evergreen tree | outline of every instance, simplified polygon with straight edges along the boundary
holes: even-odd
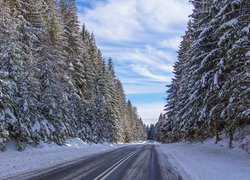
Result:
[[[136,141],[145,138],[145,127],[136,112],[136,108],[130,103],[126,104],[126,98],[121,83],[116,77],[111,57],[107,64],[95,42],[94,35],[89,33],[84,24],[80,32],[76,9],[76,0],[41,0],[35,1],[27,0],[2,0],[0,4],[1,8],[0,15],[0,133],[0,149],[4,151],[6,141],[15,140],[18,150],[23,150],[27,144],[37,145],[42,141],[49,143],[53,142],[62,145],[68,137],[79,137],[85,141],[98,143],[103,141],[116,142],[127,142]]]
[[[193,0],[194,9],[188,26],[188,30],[183,38],[178,54],[178,60],[174,66],[175,76],[168,91],[169,95],[167,99],[166,109],[166,118],[161,129],[161,133],[164,141],[170,142],[179,140],[183,138],[191,140],[203,140],[207,137],[216,136],[216,144],[220,139],[219,135],[222,130],[230,136],[229,146],[231,147],[234,131],[248,124],[250,118],[248,109],[249,99],[248,85],[249,83],[248,77],[249,49],[249,7],[249,2],[244,0],[240,1],[236,1],[232,0],[228,1],[215,1],[207,0],[199,1]]]

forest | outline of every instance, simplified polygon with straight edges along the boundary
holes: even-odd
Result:
[[[165,114],[161,116],[155,128],[157,133],[156,138],[163,142],[174,142],[182,140],[197,141],[202,141],[210,137],[215,137],[216,144],[220,139],[220,134],[225,133],[229,138],[229,147],[232,147],[232,142],[235,131],[240,131],[250,124],[250,72],[250,39],[250,1],[248,0],[190,0],[194,7],[186,32],[182,39],[178,53],[178,59],[174,66],[174,77],[171,84],[166,86],[168,87],[167,93],[168,95],[165,107]]]
[[[87,142],[93,143],[110,142],[114,143],[121,142],[131,142],[146,139],[146,128],[138,114],[136,109],[126,97],[121,82],[116,76],[112,59],[104,59],[96,44],[94,35],[88,31],[85,25],[79,25],[76,8],[76,2],[72,0],[0,0],[0,114],[0,149],[4,151],[6,142],[11,140],[15,141],[18,150],[24,150],[27,144],[36,146],[42,141],[48,143],[64,144],[68,137],[78,137]]]

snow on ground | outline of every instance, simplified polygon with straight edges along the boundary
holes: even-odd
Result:
[[[220,141],[219,144],[215,144],[213,139],[208,140],[203,143],[192,143],[184,142],[169,144],[162,144],[154,142],[154,144],[159,145],[161,150],[167,155],[167,160],[176,167],[177,171],[181,174],[184,180],[250,180],[250,154],[240,148],[241,144],[234,142],[234,148],[230,150],[227,146],[228,142],[226,138],[222,137],[224,140]],[[111,144],[107,143],[99,144],[88,144],[77,138],[73,139],[69,139],[66,146],[60,146],[53,144],[48,144],[42,143],[37,147],[33,147],[31,146],[27,147],[25,151],[21,152],[15,150],[15,146],[13,142],[8,142],[7,149],[5,152],[0,152],[0,179],[7,176],[42,168],[48,167],[57,164],[77,159],[81,157],[104,151],[110,150],[128,145],[129,144]],[[248,144],[245,142],[249,136],[248,136],[243,140],[244,144]]]
[[[224,136],[222,141],[215,145],[215,140],[213,139],[208,140],[203,143],[192,143],[184,142],[168,144],[164,144],[160,145],[160,149],[167,155],[169,162],[175,166],[182,176],[184,180],[222,180],[250,180],[250,154],[240,148],[239,147],[237,142],[234,142],[235,147],[232,149],[228,149],[228,140]]]
[[[37,147],[28,146],[23,152],[16,151],[14,142],[9,142],[7,145],[7,150],[4,152],[0,152],[0,180],[2,176],[3,177],[12,175],[24,172],[42,168],[61,163],[68,161],[74,160],[84,156],[96,153],[103,151],[110,150],[124,146],[129,144],[111,144],[107,143],[99,144],[88,144],[77,138],[68,139],[66,146],[59,146],[55,144],[48,144],[42,143]]]

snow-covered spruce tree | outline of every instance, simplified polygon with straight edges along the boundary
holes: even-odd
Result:
[[[188,69],[187,62],[190,58],[188,50],[189,50],[192,39],[191,35],[192,33],[191,20],[188,25],[188,29],[183,37],[183,39],[180,45],[180,48],[178,52],[178,59],[174,66],[174,71],[175,75],[169,88],[167,92],[169,95],[167,99],[167,103],[165,107],[166,115],[167,118],[165,120],[162,127],[163,127],[162,131],[164,141],[169,142],[175,141],[179,139],[184,137],[186,132],[186,126],[189,119],[184,116],[189,112],[186,105],[187,105],[189,96],[187,92],[189,91],[189,81],[188,77],[192,74]]]
[[[122,142],[121,139],[122,139],[121,130],[121,124],[120,117],[119,104],[118,100],[119,100],[117,92],[116,85],[117,79],[116,81],[115,71],[113,65],[112,59],[110,58],[109,57],[108,63],[105,67],[106,71],[106,87],[107,89],[106,98],[105,98],[107,103],[106,110],[107,120],[108,118],[111,123],[109,123],[109,128],[108,126],[109,131],[110,129],[113,131],[110,131],[110,138],[112,142]]]
[[[103,141],[103,135],[101,135],[100,127],[99,121],[104,121],[104,118],[101,118],[101,114],[103,113],[103,107],[104,109],[102,98],[98,100],[97,97],[97,93],[99,94],[98,97],[101,97],[98,90],[100,90],[97,84],[97,81],[101,82],[103,78],[101,76],[104,64],[103,64],[101,55],[96,45],[95,39],[93,34],[90,34],[86,28],[85,24],[83,23],[80,35],[83,43],[83,47],[82,60],[83,71],[80,72],[82,76],[82,83],[81,87],[82,91],[82,95],[84,99],[84,118],[86,123],[82,122],[84,127],[88,133],[84,133],[88,141],[95,141],[93,142]]]
[[[82,80],[81,73],[84,69],[82,63],[83,59],[82,55],[83,51],[83,47],[79,30],[80,30],[78,20],[76,13],[76,2],[73,0],[60,0],[58,4],[59,8],[58,10],[60,13],[61,22],[63,27],[63,34],[62,32],[63,40],[63,44],[62,44],[64,52],[64,62],[67,66],[67,70],[64,74],[65,78],[67,78],[68,83],[70,86],[70,88],[66,89],[65,94],[68,98],[66,106],[68,111],[67,114],[67,119],[69,119],[73,126],[77,122],[75,121],[79,121],[81,117],[82,107],[82,92],[81,88]]]
[[[82,80],[81,87],[84,99],[89,100],[93,99],[94,81],[94,75],[95,77],[94,70],[94,66],[91,57],[90,53],[91,53],[90,49],[91,45],[89,44],[93,43],[91,41],[91,36],[86,27],[84,23],[82,26],[81,32],[80,33],[83,44],[82,51],[82,59],[81,64],[82,62],[83,69],[81,73],[81,78]]]
[[[9,9],[6,15],[9,19],[9,26],[7,31],[2,35],[6,35],[2,38],[4,47],[1,51],[5,54],[0,58],[4,58],[0,62],[3,63],[2,70],[8,72],[11,92],[11,108],[13,120],[7,125],[10,130],[10,136],[17,141],[17,149],[22,150],[25,142],[37,143],[37,135],[31,132],[35,121],[37,107],[37,93],[31,93],[36,91],[37,80],[35,77],[34,72],[37,70],[35,64],[36,49],[40,46],[38,37],[41,32],[40,23],[41,18],[40,18],[42,7],[41,1],[37,2],[36,7],[33,2],[19,1],[4,1],[3,8]],[[3,22],[8,23],[5,20]]]
[[[191,1],[195,7],[192,16],[192,37],[193,41],[188,52],[190,55],[190,59],[186,63],[187,68],[191,71],[187,76],[188,88],[186,92],[189,96],[189,97],[185,104],[185,114],[181,118],[188,121],[185,122],[185,136],[191,140],[199,138],[202,140],[206,135],[207,137],[207,132],[205,132],[205,128],[208,122],[206,120],[207,109],[205,101],[209,86],[208,87],[205,83],[207,77],[211,73],[208,65],[204,63],[212,51],[214,47],[214,42],[211,35],[212,30],[208,24],[212,18],[212,13],[210,9],[212,2],[211,0],[207,0],[199,1],[193,0],[195,1]]]
[[[101,54],[100,57],[99,62],[96,63],[96,91],[95,91],[97,95],[95,99],[96,99],[96,112],[98,113],[95,113],[98,124],[103,130],[101,135],[103,140],[106,140],[112,142],[117,142],[119,138],[118,135],[118,113],[117,106],[118,104],[116,95],[115,91],[114,80],[105,63],[101,58]],[[102,108],[99,107],[101,104]]]
[[[179,52],[178,60],[174,67],[175,71],[175,76],[168,92],[169,93],[168,102],[166,106],[166,118],[162,132],[168,141],[184,138],[191,140],[196,139],[202,140],[209,136],[216,136],[216,142],[220,141],[219,134],[222,131],[227,132],[230,138],[229,146],[231,147],[231,143],[233,138],[233,134],[236,129],[249,124],[249,110],[248,106],[249,102],[248,98],[249,94],[248,89],[249,79],[248,75],[249,59],[249,2],[244,0],[240,1],[208,1],[210,0],[198,1],[193,0],[194,10],[192,15],[191,24],[188,29],[191,34],[189,44],[185,47],[184,43],[188,36],[184,36]]]
[[[11,84],[13,81],[9,74],[9,70],[12,68],[12,64],[8,61],[12,61],[11,54],[7,51],[15,47],[15,42],[17,37],[12,37],[14,36],[15,28],[15,24],[11,23],[13,22],[11,15],[10,7],[5,4],[1,1],[0,0],[0,5],[2,8],[0,12],[0,68],[0,150],[4,150],[5,148],[5,142],[9,140],[10,138],[9,134],[10,129],[9,127],[13,124],[16,119],[13,114],[14,110],[13,109],[12,94],[13,92],[11,88]]]
[[[155,129],[155,125],[153,124],[149,124],[151,125],[147,126],[147,139],[150,140],[155,140],[155,131],[156,133]]]
[[[167,122],[165,125],[164,130],[171,134],[165,136],[170,137],[170,141],[175,141],[181,138],[197,139],[198,138],[202,140],[206,136],[211,132],[205,130],[204,126],[208,126],[209,122],[207,116],[208,113],[207,100],[210,96],[210,87],[207,82],[213,77],[213,64],[209,60],[213,58],[213,56],[217,55],[218,49],[214,49],[216,46],[216,41],[213,35],[213,29],[209,23],[213,16],[214,11],[211,10],[211,1],[205,0],[207,1],[192,1],[195,8],[192,15],[192,20],[189,24],[187,33],[183,38],[179,52],[178,61],[175,65],[175,77],[168,92],[170,93],[166,110],[167,110]]]
[[[126,112],[127,116],[126,119],[126,123],[125,128],[126,126],[125,134],[125,138],[124,136],[125,142],[132,142],[133,140],[133,131],[132,127],[133,128],[132,124],[133,118],[133,109],[132,104],[130,100],[129,99],[126,103]]]
[[[98,123],[98,129],[102,129],[102,131],[98,133],[100,137],[99,137],[101,141],[105,140],[109,142],[112,130],[111,128],[109,132],[109,126],[112,127],[112,120],[111,123],[108,114],[107,116],[108,107],[108,103],[106,97],[108,92],[107,91],[107,83],[106,79],[107,73],[104,60],[103,60],[99,50],[99,58],[95,65],[96,65],[96,75],[95,79],[96,83],[95,82],[96,90],[96,102],[95,100],[96,104],[96,114],[95,112],[96,118],[96,123]]]
[[[60,20],[55,9],[55,5],[53,1],[49,1],[48,4],[47,17],[46,15],[45,21],[46,25],[44,29],[44,34],[42,38],[43,45],[41,49],[40,48],[39,65],[40,71],[39,75],[41,83],[40,90],[41,91],[40,98],[40,105],[39,109],[41,113],[41,133],[42,137],[45,142],[55,142],[62,145],[65,140],[66,136],[66,124],[69,123],[68,120],[69,113],[65,102],[69,101],[66,92],[67,89],[69,91],[70,86],[69,81],[69,77],[67,77],[67,66],[65,58],[65,53],[63,49],[62,45],[64,41],[63,32],[63,28],[60,23]]]
[[[80,127],[85,130],[79,130],[79,133],[83,134],[79,137],[81,137],[87,141],[92,141],[93,137],[96,136],[94,131],[93,130],[92,126],[94,126],[95,122],[94,123],[95,115],[94,113],[95,109],[94,96],[95,96],[94,92],[95,83],[94,85],[95,77],[94,62],[92,61],[90,53],[91,53],[90,47],[97,47],[93,45],[90,44],[95,42],[96,41],[92,41],[90,33],[89,33],[86,28],[84,23],[81,30],[80,35],[82,42],[82,49],[81,60],[78,64],[79,68],[74,68],[79,70],[81,71],[75,71],[79,77],[77,81],[79,85],[77,85],[79,89],[81,94],[80,94],[82,102],[82,112],[80,113],[84,113],[78,118],[83,118],[82,120],[78,121],[82,125]]]
[[[164,114],[161,113],[156,124],[155,125],[155,133],[154,131],[155,136],[155,140],[160,141],[158,142],[162,142],[162,132],[163,124],[165,120],[165,118]]]
[[[218,29],[218,34],[221,34],[220,39],[218,45],[221,49],[223,53],[224,62],[223,66],[224,70],[222,75],[224,81],[219,95],[224,101],[223,107],[225,107],[220,114],[225,121],[225,129],[228,134],[230,138],[229,147],[232,147],[233,134],[237,128],[240,128],[250,123],[249,104],[249,65],[250,59],[249,55],[250,43],[249,39],[250,19],[250,5],[249,1],[245,0],[237,1],[229,0],[231,1],[224,1],[221,11],[217,14],[216,19],[220,20],[220,25]]]
[[[5,142],[9,140],[10,139],[9,135],[9,131],[8,126],[9,118],[11,118],[12,117],[8,115],[8,111],[10,111],[11,107],[9,107],[11,104],[10,100],[11,98],[10,89],[8,86],[7,77],[8,73],[6,72],[0,72],[0,149],[2,152],[5,148]]]
[[[121,83],[116,77],[112,62],[106,63],[96,45],[94,35],[89,33],[84,25],[80,33],[76,12],[76,5],[74,0],[62,0],[58,1],[50,0],[29,1],[19,0],[5,0],[0,2],[1,4],[0,21],[0,101],[0,147],[2,151],[5,146],[5,142],[9,140],[16,140],[18,150],[23,150],[26,144],[31,144],[35,145],[42,141],[50,143],[64,144],[67,137],[79,137],[88,142],[100,142],[104,141],[115,142],[128,142],[143,139],[145,135],[145,128],[142,121],[138,116],[135,109],[130,102],[127,106],[125,95]]]
[[[119,79],[117,79],[116,82],[115,87],[117,94],[118,98],[119,114],[119,123],[120,127],[119,131],[121,136],[121,142],[127,142],[126,135],[126,133],[128,130],[129,129],[127,121],[127,107],[125,94],[121,83]]]
[[[134,132],[136,135],[135,141],[137,141],[137,142],[141,140],[146,140],[147,138],[147,136],[146,125],[144,125],[142,119],[137,115],[138,119],[137,117],[136,123],[136,126],[134,130]]]
[[[147,136],[146,133],[146,129],[143,123],[139,117],[137,111],[137,110],[132,104],[130,100],[128,100],[127,103],[127,126],[129,127],[125,133],[125,139],[127,142],[131,142],[141,140],[145,140]],[[139,128],[144,130],[143,132],[139,132],[138,130]],[[144,138],[141,138],[142,137]]]

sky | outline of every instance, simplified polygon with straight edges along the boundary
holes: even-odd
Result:
[[[121,81],[127,97],[137,109],[139,115],[143,120],[145,124],[156,123],[160,114],[163,110],[166,103],[166,85],[170,84],[173,76],[173,65],[177,58],[177,52],[180,41],[185,32],[189,18],[188,17],[191,13],[192,7],[188,0],[76,0],[77,4],[78,14],[80,23],[85,23],[88,30],[94,33],[98,47],[102,52],[103,57],[107,59],[112,57],[117,76]]]

